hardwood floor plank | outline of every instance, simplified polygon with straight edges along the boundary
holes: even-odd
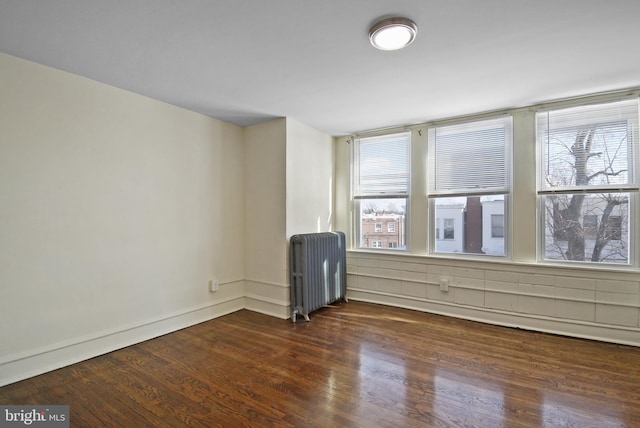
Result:
[[[294,323],[247,311],[241,311],[65,368],[0,388],[0,404],[70,404],[73,427],[132,426],[174,427],[192,426],[221,427],[454,427],[640,427],[640,348],[524,331],[366,303],[352,302],[313,313],[311,322]]]

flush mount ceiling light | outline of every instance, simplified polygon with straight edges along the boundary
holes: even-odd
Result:
[[[369,36],[371,44],[378,49],[383,50],[395,50],[403,48],[412,43],[416,36],[417,32],[417,25],[411,19],[394,17],[381,20],[372,26],[369,32]]]

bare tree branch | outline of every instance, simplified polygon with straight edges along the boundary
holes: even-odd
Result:
[[[625,169],[615,172],[599,171],[587,177],[587,180],[590,181],[594,178],[601,175],[610,176],[617,176],[623,173],[629,171],[626,169]]]

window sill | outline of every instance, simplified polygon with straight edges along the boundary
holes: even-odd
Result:
[[[488,255],[484,256],[439,254],[425,254],[411,253],[404,250],[379,250],[357,249],[348,249],[347,253],[353,255],[372,255],[384,257],[392,257],[420,259],[427,261],[431,260],[436,261],[465,263],[476,264],[489,264],[507,266],[537,267],[564,270],[621,273],[627,273],[636,274],[640,273],[640,268],[635,266],[623,265],[590,265],[579,262],[527,261],[517,261],[505,256],[492,256]]]

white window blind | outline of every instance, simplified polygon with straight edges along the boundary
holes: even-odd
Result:
[[[541,111],[536,114],[537,139],[541,159],[538,177],[538,186],[540,193],[551,193],[584,191],[638,189],[634,151],[638,148],[638,99],[634,99],[546,111]]]
[[[509,193],[510,185],[512,122],[511,115],[492,119],[453,125],[433,127],[429,129],[429,191],[431,196],[463,194]]]
[[[410,132],[399,133],[380,136],[361,138],[356,140],[354,179],[354,194],[355,198],[372,197],[407,197],[409,190],[409,162]]]

